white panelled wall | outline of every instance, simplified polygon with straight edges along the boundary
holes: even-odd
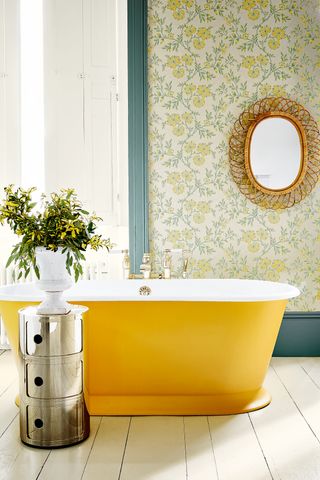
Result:
[[[44,126],[44,150],[45,188],[47,193],[69,187],[74,187],[86,208],[94,211],[104,219],[101,232],[110,237],[119,249],[128,247],[128,189],[127,136],[127,39],[126,0],[43,0]],[[5,185],[11,183],[24,186],[21,176],[20,113],[20,33],[19,0],[0,0],[0,199]],[[4,262],[12,244],[16,241],[7,229],[0,227],[0,265]]]
[[[20,144],[20,87],[19,74],[20,70],[19,59],[19,30],[20,26],[19,17],[19,0],[0,0],[0,198],[5,186],[10,183],[19,184],[21,179]],[[8,228],[0,227],[0,265],[5,264],[14,239]]]
[[[21,171],[20,160],[20,107],[19,58],[19,0],[0,0],[0,187],[2,192],[3,187],[9,183],[19,183]]]
[[[107,225],[128,225],[127,196],[127,179],[128,175],[127,156],[127,101],[126,6],[124,0],[45,0],[44,5],[44,59],[45,131],[46,184],[48,192],[63,187],[74,187],[88,208],[95,210],[104,220]]]

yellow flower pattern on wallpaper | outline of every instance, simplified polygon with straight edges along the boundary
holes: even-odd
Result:
[[[265,210],[253,204],[239,192],[229,173],[228,142],[234,122],[248,105],[266,96],[287,96],[304,105],[319,122],[320,115],[320,0],[149,0],[149,58],[149,165],[150,231],[151,249],[158,268],[163,248],[184,248],[191,252],[190,277],[222,277],[255,278],[287,282],[297,285],[304,293],[288,305],[291,310],[320,310],[320,194],[317,188],[301,203],[285,211]],[[182,267],[176,262],[177,273]]]

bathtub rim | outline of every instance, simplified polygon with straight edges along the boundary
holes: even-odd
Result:
[[[175,302],[179,301],[184,302],[260,302],[290,299],[299,296],[300,292],[297,287],[284,283],[261,280],[239,279],[182,279],[160,280],[156,279],[148,280],[141,279],[127,280],[81,280],[64,293],[65,300],[73,302],[133,302],[137,301],[158,302]],[[29,282],[18,284],[9,284],[0,287],[0,301],[17,302],[37,302],[43,300],[43,293],[35,287],[34,283]],[[213,292],[206,292],[202,294],[200,289],[194,290],[187,288],[175,295],[172,294],[173,287],[184,285],[200,287],[202,282],[207,287],[212,282]],[[130,292],[120,295],[113,292],[108,294],[107,289],[110,284],[119,289],[129,286]],[[247,291],[241,291],[236,294],[230,291],[231,287],[235,288],[238,282],[249,285]],[[145,285],[151,288],[151,296],[139,296],[139,288]],[[218,283],[227,285],[225,291],[215,292],[213,286]],[[100,288],[105,287],[107,292],[98,292],[93,288],[93,284]],[[152,293],[152,286],[161,285],[159,292]],[[254,292],[254,285],[266,290],[262,292]],[[88,294],[84,290],[90,285],[92,292]],[[163,292],[163,287],[171,285],[167,292]],[[268,285],[272,291],[267,291]],[[229,292],[227,289],[229,283]]]

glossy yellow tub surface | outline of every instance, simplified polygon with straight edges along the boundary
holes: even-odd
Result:
[[[271,399],[269,394],[262,386],[279,330],[287,299],[299,294],[298,290],[287,285],[288,290],[272,296],[287,297],[262,300],[262,293],[258,292],[255,299],[252,291],[239,297],[244,287],[255,287],[248,281],[237,280],[243,283],[236,292],[229,292],[230,301],[220,299],[224,295],[211,292],[212,301],[207,298],[216,281],[205,280],[157,281],[152,280],[146,283],[154,292],[154,298],[140,298],[121,291],[121,298],[117,299],[114,291],[103,299],[97,300],[101,286],[92,282],[81,284],[88,289],[82,291],[83,301],[70,291],[69,300],[90,307],[84,321],[84,371],[86,400],[90,415],[150,415],[154,414],[177,415],[227,414],[242,413],[267,406]],[[0,312],[4,319],[11,346],[17,351],[18,343],[18,327],[17,310],[36,300],[35,293],[19,297],[19,301],[10,301],[1,293],[3,286],[0,290]],[[191,292],[177,294],[179,288],[188,289],[190,285],[202,287],[202,297]],[[130,287],[135,293],[147,282],[130,281]],[[157,293],[157,288],[166,289],[165,284],[172,289],[166,300],[163,291]],[[225,282],[224,288],[235,288],[235,281],[218,281]],[[265,287],[277,285],[271,282],[262,282]],[[123,284],[118,281],[118,289]]]

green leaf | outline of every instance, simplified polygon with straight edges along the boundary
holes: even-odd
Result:
[[[6,267],[4,268],[8,268],[11,263],[16,259],[15,255],[11,255],[8,259],[7,264],[6,262]]]
[[[39,280],[40,278],[40,273],[39,269],[37,265],[34,265],[34,270],[36,275]]]
[[[75,282],[77,282],[79,278],[79,276],[80,274],[78,270],[75,270]]]

